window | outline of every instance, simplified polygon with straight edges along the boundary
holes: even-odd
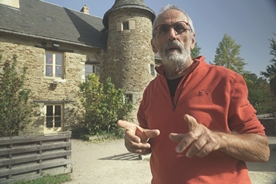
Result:
[[[131,94],[125,94],[125,96],[124,100],[128,102],[133,103],[133,95]]]
[[[123,30],[129,30],[129,23],[130,22],[127,21],[123,22]]]
[[[116,30],[119,31],[123,31],[123,33],[130,33],[130,31],[135,29],[135,21],[132,20],[127,18],[128,17],[122,17],[116,24]]]
[[[150,64],[150,72],[152,76],[155,76],[155,66],[152,64]]]
[[[46,128],[50,129],[55,128],[62,128],[62,105],[47,105],[45,106],[46,114]]]
[[[45,76],[54,77],[59,77],[63,78],[64,77],[63,70],[63,54],[61,53],[46,51],[46,55],[45,70]]]
[[[99,70],[100,72],[98,65],[99,64],[95,64],[87,63],[85,65],[85,80],[89,79],[88,78],[88,75],[92,73],[96,73],[94,74],[99,75]],[[94,63],[96,63],[95,61]]]

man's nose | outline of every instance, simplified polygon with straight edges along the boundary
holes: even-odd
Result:
[[[168,34],[169,36],[169,40],[173,40],[176,39],[177,33],[173,27],[170,27]]]

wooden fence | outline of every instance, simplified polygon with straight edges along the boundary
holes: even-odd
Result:
[[[0,138],[0,184],[12,182],[20,180],[30,180],[42,177],[48,174],[55,175],[72,172],[71,159],[71,132],[62,132],[62,133],[46,135],[29,136],[25,136],[7,137]]]

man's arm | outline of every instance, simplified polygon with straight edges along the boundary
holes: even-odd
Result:
[[[225,153],[240,160],[242,160],[248,162],[267,162],[269,158],[270,154],[270,151],[268,145],[268,140],[266,136],[264,136],[256,134],[234,134],[218,133],[218,134],[221,139],[221,146],[220,150]]]
[[[229,134],[221,132],[215,132],[210,130],[204,126],[197,123],[196,119],[189,115],[185,115],[184,119],[188,124],[190,132],[183,134],[170,133],[169,137],[172,140],[179,143],[175,150],[179,153],[181,153],[189,147],[190,147],[187,151],[186,156],[189,157],[196,155],[200,157],[204,157],[213,151],[219,150],[235,158],[248,162],[265,162],[269,160],[270,151],[268,145],[268,140],[266,136],[255,134]]]

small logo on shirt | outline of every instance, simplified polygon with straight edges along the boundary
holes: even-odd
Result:
[[[208,92],[204,89],[203,89],[197,93],[199,94],[197,95],[205,95],[203,94],[208,95]]]

